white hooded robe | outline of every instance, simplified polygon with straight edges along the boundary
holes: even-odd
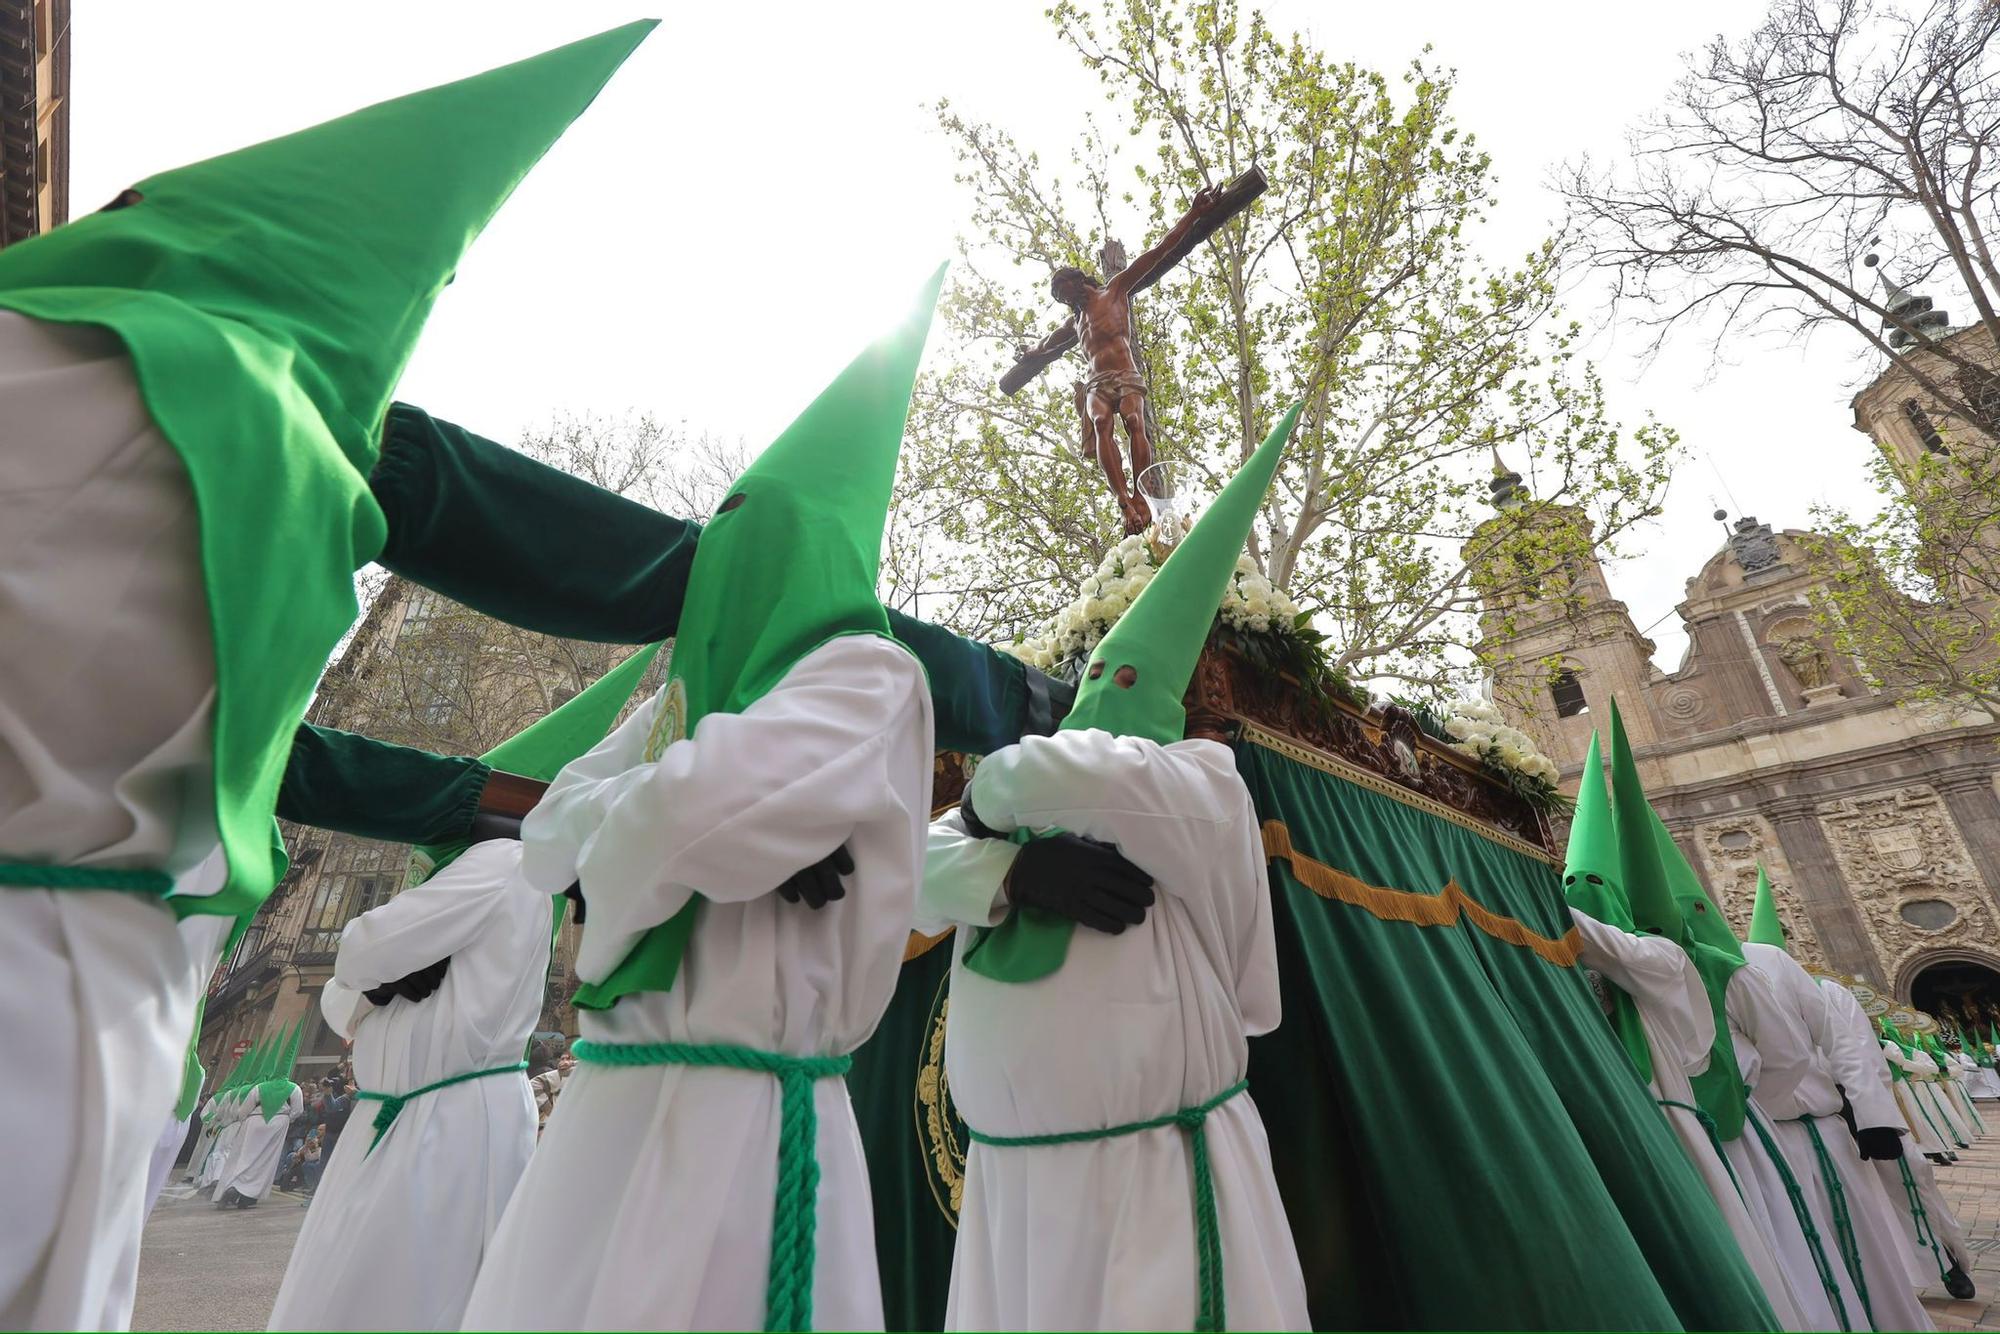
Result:
[[[1713,1010],[1700,974],[1686,950],[1671,939],[1621,930],[1571,907],[1581,946],[1579,961],[1624,991],[1636,1006],[1653,1064],[1652,1094],[1716,1204],[1768,1300],[1782,1330],[1811,1329],[1766,1231],[1744,1197],[1757,1191],[1754,1183],[1739,1186],[1731,1166],[1691,1108],[1697,1105],[1691,1079],[1708,1069],[1715,1037]]]
[[[382,1103],[360,1099],[324,1170],[271,1315],[270,1329],[456,1330],[486,1248],[535,1146],[536,1115],[524,1072],[473,1079],[420,1095],[405,1105],[377,1144],[373,1123]],[[519,1064],[542,1009],[553,927],[552,900],[520,877],[520,843],[508,840],[479,843],[427,880],[348,923],[321,1007],[329,1026],[352,1041],[353,1074],[362,1090],[402,1094],[455,1076]],[[436,991],[421,1001],[397,998],[377,1007],[363,993],[448,957],[451,962]]]
[[[1849,1272],[1866,1291],[1865,1304],[1877,1330],[1931,1330],[1934,1326],[1912,1282],[1905,1225],[1883,1188],[1880,1177],[1860,1158],[1851,1132],[1840,1114],[1841,1096],[1833,1074],[1833,1035],[1823,995],[1813,977],[1780,948],[1748,942],[1743,947],[1747,962],[1769,980],[1780,1001],[1797,1015],[1814,1048],[1815,1070],[1800,1087],[1792,1118],[1780,1120],[1775,1130],[1803,1187],[1811,1173],[1810,1190],[1827,1193],[1817,1154],[1800,1116],[1811,1116],[1843,1193],[1859,1258],[1859,1273]],[[1857,1326],[1865,1316],[1851,1305],[1848,1314]],[[1838,1244],[1835,1232],[1822,1234],[1829,1247]],[[1828,1217],[1834,1216],[1830,1197],[1824,1202]]]
[[[723,1043],[804,1058],[850,1054],[871,1034],[895,992],[921,875],[934,757],[930,698],[922,669],[905,648],[877,636],[841,636],[814,650],[742,713],[711,713],[649,763],[643,758],[661,696],[561,773],[524,825],[524,869],[531,884],[553,894],[580,877],[588,912],[575,971],[586,983],[604,980],[644,933],[699,897],[699,912],[671,991],[628,994],[609,1009],[582,1013],[583,1037],[611,1043]],[[713,1067],[580,1065],[572,1073],[491,1247],[465,1315],[466,1328],[760,1329],[764,1324],[780,1134],[780,1082],[766,1073]],[[881,1329],[883,1319],[866,1162],[843,1080],[814,1081],[819,1170],[812,1318],[819,1329]],[[845,845],[856,864],[843,897],[817,910],[779,898],[775,887]]]
[[[194,501],[184,468],[147,413],[119,339],[101,329],[49,324],[0,311],[0,680],[0,861],[191,873],[216,846],[208,752],[214,671]],[[124,1327],[131,1311],[112,1309],[143,1225],[148,1159],[176,1099],[205,966],[160,899],[122,890],[0,887],[0,1031],[9,1034],[9,1065],[37,1072],[0,1101],[0,1143],[37,1146],[32,1153],[0,1154],[0,1193],[10,1224],[0,1230],[0,1328]]]
[[[996,830],[1060,828],[1111,843],[1154,878],[1156,901],[1143,923],[1115,936],[1078,926],[1057,972],[1025,984],[1000,982],[964,968],[975,927],[996,924],[1007,912],[999,883],[1015,853],[1011,844],[970,837],[955,811],[934,824],[919,929],[957,923],[945,1060],[955,1103],[970,1127],[1009,1137],[1089,1130],[1150,1119],[1205,1102],[1246,1077],[1247,1037],[1274,1029],[1281,1015],[1272,909],[1259,823],[1228,747],[1200,739],[1165,745],[1090,729],[1028,738],[983,759],[974,777],[975,809]],[[1049,1146],[970,1146],[946,1325],[947,1329],[1192,1329],[1197,1307],[1198,1276],[1189,1132],[1172,1125],[1109,1139]],[[1214,1187],[1229,1328],[1308,1329],[1304,1280],[1276,1184],[1263,1123],[1246,1090],[1209,1112],[1204,1129]]]

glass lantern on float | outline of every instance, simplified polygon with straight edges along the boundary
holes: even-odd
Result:
[[[1185,531],[1187,515],[1184,511],[1171,465],[1163,460],[1154,462],[1141,472],[1136,479],[1137,490],[1147,505],[1153,520],[1151,535],[1153,545],[1162,550],[1169,550],[1177,544]]]

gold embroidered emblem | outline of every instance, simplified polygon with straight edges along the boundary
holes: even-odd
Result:
[[[925,1176],[936,1204],[955,1230],[963,1197],[966,1150],[962,1124],[951,1101],[943,1059],[949,1002],[949,972],[940,981],[918,1056],[914,1109],[916,1123],[923,1150]]]
[[[670,679],[664,691],[649,734],[644,754],[645,762],[655,762],[667,748],[686,735],[686,693],[682,679],[677,676]]]

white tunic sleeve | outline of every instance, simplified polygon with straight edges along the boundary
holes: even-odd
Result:
[[[1785,1115],[1795,1093],[1812,1069],[1812,1057],[1806,1033],[1776,994],[1768,977],[1748,964],[1732,973],[1725,997],[1727,1018],[1756,1045],[1761,1062],[1753,1092],[1762,1106],[1773,1115]]]
[[[1852,993],[1838,983],[1823,980],[1819,985],[1827,1008],[1830,1044],[1828,1054],[1834,1078],[1849,1098],[1858,1128],[1903,1128],[1904,1123],[1889,1086],[1889,1078],[1873,1039],[1872,1027]]]
[[[1672,1044],[1671,1057],[1689,1074],[1699,1074],[1707,1069],[1715,1039],[1713,1010],[1694,964],[1680,944],[1662,937],[1625,932],[1572,907],[1571,914],[1580,934],[1579,961],[1624,991],[1647,1012],[1649,1038]]]
[[[536,888],[554,892],[579,879],[590,913],[577,961],[577,974],[588,983],[603,980],[645,932],[673,917],[697,895],[714,902],[745,902],[772,893],[783,881],[843,846],[858,826],[902,816],[900,788],[890,768],[901,726],[920,715],[929,741],[929,695],[921,669],[906,648],[878,636],[847,636],[828,642],[800,661],[769,692],[739,713],[710,714],[649,764],[640,756],[620,772],[602,778],[559,776],[557,802],[539,804],[522,826]],[[601,773],[632,756],[636,718],[573,767],[583,775]]]
[[[329,980],[322,990],[320,1008],[328,1027],[350,1042],[360,1024],[375,1007],[360,990],[333,978]]]
[[[1219,793],[1211,757],[1193,753],[1203,747],[1218,750],[1227,761],[1227,749],[1210,742],[1184,742],[1165,747],[1151,741],[1087,729],[1046,737],[1029,737],[982,760],[971,783],[972,805],[982,822],[1003,832],[1023,827],[1040,832],[1060,827],[1113,842],[1132,861],[1158,869],[1207,865],[1240,812]],[[1161,876],[1154,871],[1161,886],[1199,884],[1199,879]],[[1234,795],[1242,795],[1241,781],[1236,779]]]
[[[511,840],[493,840],[475,845],[431,878],[351,921],[343,931],[334,969],[335,980],[362,992],[433,964],[467,945],[478,936],[489,916],[501,905],[520,861],[519,844]]]
[[[1277,1027],[1281,1014],[1268,868],[1254,808],[1227,747],[1200,739],[1168,745],[1081,728],[1047,737],[1029,737],[982,760],[971,783],[973,808],[981,821],[1000,831],[1063,829],[1116,844],[1123,855],[1153,876],[1158,894],[1180,900],[1185,911],[1203,920],[1202,938],[1227,943],[1226,972],[1231,972],[1245,1033],[1255,1036]]]
[[[1009,907],[1004,885],[1019,848],[1009,841],[976,837],[968,833],[956,808],[934,819],[929,827],[923,881],[919,894],[916,930],[930,936],[957,925],[996,926],[1005,918]]]

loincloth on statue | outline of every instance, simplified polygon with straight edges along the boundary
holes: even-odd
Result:
[[[1100,401],[1115,412],[1125,395],[1145,395],[1147,388],[1144,378],[1136,369],[1094,372],[1077,385],[1078,404],[1081,409]]]

